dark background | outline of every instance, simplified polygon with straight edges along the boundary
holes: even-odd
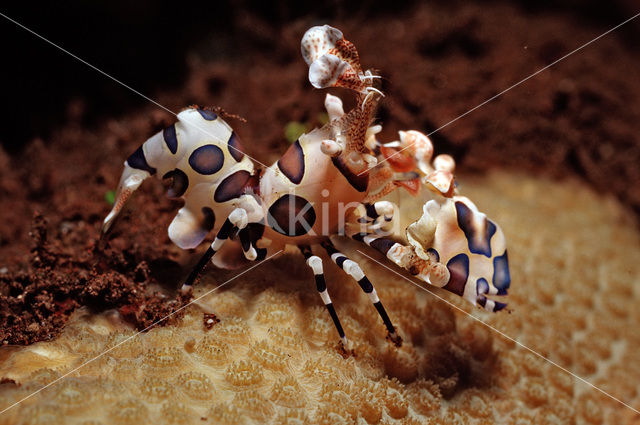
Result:
[[[99,1],[89,2],[74,0],[64,2],[28,3],[28,8],[18,1],[3,5],[1,12],[137,90],[152,97],[159,88],[178,87],[185,79],[187,53],[197,51],[206,39],[208,46],[215,45],[217,50],[209,49],[204,55],[232,58],[256,47],[273,49],[260,38],[261,25],[279,28],[300,18],[320,22],[354,18],[366,20],[372,17],[399,16],[411,12],[417,2],[377,1],[354,2],[338,1],[317,2],[275,1],[200,2],[187,6],[178,2],[132,1]],[[64,122],[69,99],[83,98],[85,109],[83,118],[88,126],[104,115],[123,114],[146,101],[16,25],[1,17],[0,22],[0,36],[3,41],[3,59],[0,74],[2,82],[2,113],[4,124],[0,133],[0,141],[8,152],[18,152],[35,136],[46,138],[52,129]],[[524,0],[513,2],[526,14],[553,14],[577,19],[583,25],[602,32],[636,13],[631,0],[604,2],[593,0],[536,1]],[[640,47],[640,19],[624,26],[612,36],[622,39],[630,52]],[[470,2],[442,1],[453,11]],[[492,6],[501,2],[479,2],[485,5],[489,14]]]

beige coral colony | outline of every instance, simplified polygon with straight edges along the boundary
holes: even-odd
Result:
[[[557,182],[492,171],[487,177],[454,178],[455,162],[447,155],[434,156],[430,139],[415,129],[401,132],[397,141],[378,142],[379,125],[374,125],[376,107],[384,95],[376,86],[380,77],[361,68],[357,50],[338,30],[327,25],[308,29],[302,40],[302,54],[309,67],[309,80],[315,88],[345,87],[356,95],[355,108],[345,113],[341,99],[328,94],[325,103],[330,122],[300,137],[275,164],[260,170],[244,152],[232,128],[215,112],[192,107],[180,113],[176,123],[151,138],[126,160],[113,210],[105,220],[104,231],[110,228],[125,202],[148,176],[173,177],[170,196],[186,200],[169,228],[170,239],[181,248],[196,248],[211,231],[217,236],[181,289],[194,297],[179,318],[145,332],[136,332],[114,312],[95,314],[80,310],[56,340],[1,351],[0,424],[567,424],[639,424],[640,334],[632,329],[640,321],[638,280],[640,273],[638,234],[622,207],[573,181]],[[246,262],[245,271],[221,285],[212,266],[196,278],[211,259],[219,269]],[[508,309],[503,301],[513,277]],[[470,199],[474,199],[493,219],[489,219]],[[505,235],[510,239],[508,262]]]

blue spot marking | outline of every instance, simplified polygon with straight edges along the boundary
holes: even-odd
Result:
[[[476,282],[477,302],[480,306],[485,307],[486,303],[486,298],[484,294],[486,294],[489,290],[489,285],[486,279],[482,278],[478,278]]]
[[[305,199],[299,196],[286,194],[281,197],[270,206],[268,211],[267,222],[272,229],[281,234],[292,237],[305,235],[311,230],[316,220],[316,213],[311,204]],[[336,263],[341,267],[340,257],[336,259]]]
[[[484,294],[488,293],[489,289],[489,285],[486,279],[482,278],[480,278],[476,281],[477,289],[477,294]]]
[[[152,175],[156,174],[156,169],[152,167],[148,164],[144,155],[143,148],[141,145],[127,160],[128,165],[134,168],[147,171]]]
[[[304,152],[298,139],[296,141],[283,155],[278,161],[277,163],[280,170],[290,181],[296,184],[299,184],[303,178],[305,170]]]
[[[479,229],[475,224],[473,219],[474,215],[474,212],[462,202],[458,201],[455,203],[458,225],[464,233],[467,240],[470,252],[477,254],[485,255],[486,257],[491,258],[491,239],[496,231],[496,224],[485,218],[486,225]],[[484,232],[481,234],[478,232]]]
[[[348,167],[344,160],[340,157],[332,157],[332,163],[341,173],[344,176],[351,186],[359,192],[364,192],[367,190],[369,179],[369,173],[364,173],[360,175],[352,172]]]
[[[452,258],[447,264],[447,267],[450,273],[450,280],[443,288],[452,292],[460,296],[464,295],[464,291],[469,275],[469,259],[467,255],[463,253],[461,253]]]
[[[244,194],[248,184],[250,183],[251,175],[247,170],[239,170],[225,178],[218,186],[214,194],[214,198],[215,202],[220,203],[228,201],[235,198],[238,198]]]
[[[181,170],[177,168],[173,170],[166,173],[162,178],[165,179],[172,178],[171,185],[167,192],[167,196],[171,198],[178,198],[182,196],[186,191],[189,185],[189,180],[187,175]]]
[[[493,312],[495,312],[499,311],[503,309],[508,305],[505,303],[494,301],[495,306],[494,307]]]
[[[389,239],[383,238],[379,238],[370,242],[370,246],[376,249],[380,252],[386,255],[387,253],[395,243],[394,241]]]
[[[511,282],[510,273],[508,262],[507,252],[506,249],[502,256],[496,256],[493,261],[494,270],[493,279],[493,284],[498,290],[497,295],[506,295]]]
[[[203,229],[207,231],[207,232],[212,230],[214,228],[215,224],[215,214],[213,210],[209,207],[203,207],[201,210],[203,214],[203,218],[202,225]]]
[[[178,141],[177,139],[175,125],[171,125],[163,130],[163,136],[165,143],[173,155],[177,152],[178,146]]]
[[[204,119],[208,121],[213,121],[217,119],[217,114],[212,111],[199,108],[197,108],[197,110]]]
[[[217,172],[222,168],[224,161],[224,155],[221,149],[214,145],[209,144],[200,147],[193,151],[189,158],[189,163],[193,170],[200,174],[207,175],[215,174]]]
[[[434,248],[430,248],[426,251],[429,253],[433,254],[435,257],[437,262],[441,261],[440,260],[440,256],[438,252]]]
[[[244,158],[244,153],[240,141],[235,132],[232,133],[228,141],[228,148],[231,155],[238,163]]]

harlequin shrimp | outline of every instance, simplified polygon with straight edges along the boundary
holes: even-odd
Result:
[[[488,263],[478,261],[477,256],[504,250],[504,239],[498,227],[491,224],[489,247],[479,232],[483,216],[473,206],[454,194],[452,170],[445,157],[436,157],[434,170],[429,163],[433,149],[429,142],[411,143],[408,136],[416,132],[403,133],[401,139],[417,169],[402,168],[391,158],[378,165],[379,160],[395,148],[393,144],[381,145],[376,138],[381,126],[373,125],[376,107],[383,95],[375,86],[378,76],[361,67],[357,50],[337,29],[325,25],[310,28],[302,38],[301,53],[309,68],[309,80],[315,88],[344,87],[355,93],[356,107],[345,113],[340,98],[328,94],[324,103],[330,120],[327,124],[299,137],[275,163],[261,169],[244,153],[238,136],[222,117],[207,108],[191,107],[179,113],[177,122],[151,137],[125,161],[113,208],[104,221],[103,232],[107,232],[130,197],[145,179],[151,176],[172,180],[167,196],[185,201],[168,229],[169,238],[182,249],[196,248],[211,231],[216,237],[181,286],[188,292],[209,260],[219,267],[230,268],[238,257],[251,261],[261,260],[290,244],[298,247],[315,277],[316,287],[345,347],[347,339],[327,289],[322,258],[313,253],[312,246],[321,246],[336,265],[353,278],[369,298],[387,329],[389,339],[398,346],[401,340],[372,284],[359,265],[336,248],[329,237],[347,233],[348,220],[354,210],[362,211],[359,225],[364,231],[352,237],[384,251],[391,260],[437,286],[453,288],[467,299],[474,283],[482,294],[498,293],[509,285],[486,279],[487,288],[479,283],[489,272]],[[428,214],[409,227],[410,245],[404,246],[381,237],[378,231],[394,217],[395,209],[391,203],[378,200],[400,186],[416,192],[422,184],[433,187],[442,196],[440,214],[429,203],[424,207]],[[471,212],[458,214],[464,224],[460,233],[449,229],[452,217],[448,202],[461,203]],[[458,290],[463,260],[453,260],[455,252],[467,255],[470,272],[462,292]],[[505,253],[502,275],[508,272]],[[469,240],[469,248],[461,246]],[[438,261],[447,259],[446,266]]]

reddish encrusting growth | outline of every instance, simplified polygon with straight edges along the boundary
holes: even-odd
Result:
[[[27,271],[0,274],[0,287],[4,288],[0,296],[0,340],[1,344],[29,344],[36,341],[52,339],[59,333],[73,311],[81,306],[102,310],[116,307],[124,318],[140,329],[144,329],[172,312],[188,301],[188,295],[169,299],[157,292],[150,292],[149,285],[154,282],[146,261],[139,262],[128,252],[119,254],[103,241],[95,239],[88,251],[81,257],[66,253],[59,240],[48,241],[47,220],[37,212],[34,217],[31,231],[32,245],[30,266]],[[180,312],[170,318],[179,317]]]
[[[220,322],[220,318],[219,320],[216,315],[212,313],[204,313],[203,316],[203,325],[206,330],[210,330],[214,327],[213,326]]]

